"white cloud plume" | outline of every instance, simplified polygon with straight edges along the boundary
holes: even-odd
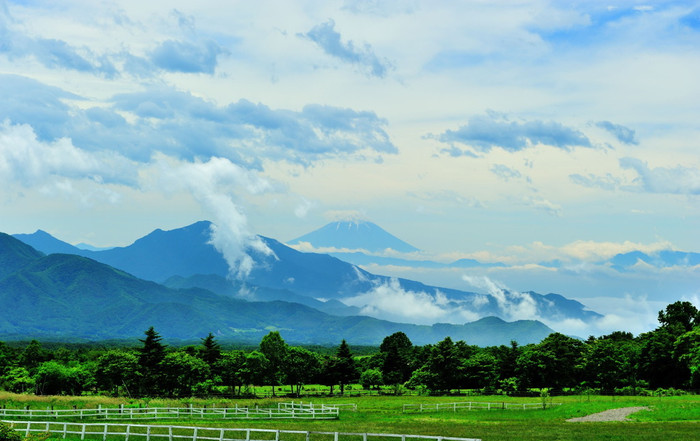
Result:
[[[235,193],[241,189],[254,194],[263,192],[271,188],[270,183],[251,172],[234,164],[227,159],[213,157],[206,162],[174,163],[162,157],[159,162],[162,183],[172,189],[180,189],[189,191],[211,217],[212,225],[211,242],[227,261],[231,275],[244,280],[253,268],[255,263],[250,251],[268,255],[274,254],[259,237],[250,232],[246,217],[240,205],[235,201]]]
[[[539,320],[537,304],[530,294],[526,293],[522,293],[508,288],[500,282],[493,280],[486,276],[480,276],[480,277],[464,275],[462,279],[472,286],[484,290],[495,299],[502,314],[502,316],[508,320]]]

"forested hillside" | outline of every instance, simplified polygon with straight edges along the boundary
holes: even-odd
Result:
[[[591,337],[583,341],[554,332],[538,344],[480,347],[448,337],[433,345],[416,346],[402,331],[386,336],[380,347],[369,355],[353,356],[351,347],[343,340],[330,354],[287,344],[279,331],[272,331],[261,339],[258,347],[252,350],[224,350],[211,332],[199,344],[181,347],[169,346],[154,328],[149,328],[142,339],[129,346],[108,348],[88,345],[58,346],[50,351],[36,341],[21,345],[0,343],[0,386],[7,391],[45,394],[109,393],[114,395],[175,397],[221,395],[239,396],[256,394],[256,386],[285,386],[279,393],[300,395],[307,384],[327,385],[329,393],[343,393],[347,385],[361,383],[364,388],[383,388],[384,393],[402,393],[409,390],[443,394],[455,389],[471,389],[483,392],[512,394],[525,393],[532,389],[548,388],[553,392],[571,390],[637,394],[660,388],[700,388],[700,311],[688,302],[675,302],[659,312],[659,328],[636,337],[626,332],[617,332],[598,338]]]

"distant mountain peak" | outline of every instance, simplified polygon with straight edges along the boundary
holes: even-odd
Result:
[[[312,232],[297,238],[288,243],[292,245],[306,242],[317,248],[330,248],[356,250],[365,250],[371,252],[379,252],[389,249],[401,252],[414,252],[420,250],[392,235],[377,225],[369,221],[356,219],[340,221],[334,221]]]

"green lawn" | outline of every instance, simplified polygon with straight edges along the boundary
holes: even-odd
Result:
[[[583,441],[592,440],[700,440],[700,396],[689,395],[676,397],[626,397],[594,396],[552,397],[551,402],[563,404],[543,410],[472,410],[402,413],[402,405],[413,403],[448,403],[460,401],[479,401],[516,403],[540,402],[539,398],[512,398],[500,396],[480,397],[364,397],[303,400],[318,403],[357,403],[358,411],[341,410],[340,419],[331,421],[232,420],[182,420],[177,424],[213,427],[241,427],[298,430],[436,435],[475,438],[480,438],[486,441],[567,440]],[[33,408],[43,409],[52,404],[56,408],[76,406],[80,407],[113,406],[129,401],[95,397],[37,397],[0,394],[0,405],[5,404],[9,407],[22,407],[28,404]],[[634,414],[628,422],[567,423],[566,419],[614,408],[645,405],[651,409]],[[219,401],[213,400],[151,400],[149,406],[183,406],[191,402],[195,406],[233,406],[258,405],[262,407],[276,406],[277,400],[254,400]],[[153,424],[176,424],[171,421],[161,421]]]

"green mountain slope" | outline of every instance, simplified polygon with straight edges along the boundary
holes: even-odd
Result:
[[[1,279],[43,256],[44,254],[9,235],[0,232],[0,279]]]

